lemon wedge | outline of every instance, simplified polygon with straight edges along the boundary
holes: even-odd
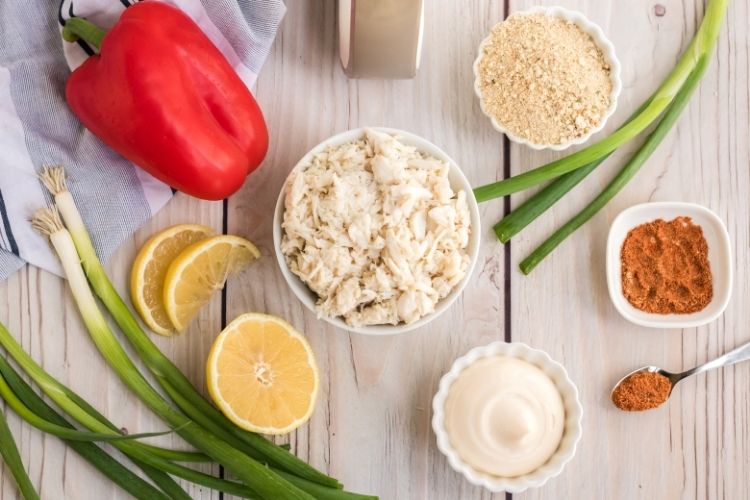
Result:
[[[160,335],[173,335],[175,330],[166,312],[163,301],[163,286],[168,267],[177,256],[191,244],[211,236],[214,232],[210,227],[192,224],[182,224],[167,228],[153,236],[143,245],[136,257],[131,270],[130,289],[132,303],[142,319],[151,330]]]
[[[305,338],[283,319],[265,314],[249,313],[241,316],[230,323],[215,340],[207,361],[207,380],[209,392],[215,403],[228,418],[243,429],[265,434],[282,434],[291,432],[309,419],[316,401],[319,385],[318,370],[312,350]]]
[[[223,288],[228,276],[243,271],[261,255],[255,244],[243,238],[231,235],[219,235],[196,242],[184,249],[169,266],[165,278],[163,299],[167,315],[178,332],[184,331],[200,310],[210,299],[213,293]]]

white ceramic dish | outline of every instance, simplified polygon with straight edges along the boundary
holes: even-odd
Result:
[[[432,427],[436,435],[438,448],[447,458],[451,467],[465,477],[470,483],[483,487],[492,492],[502,492],[519,493],[529,488],[542,486],[551,478],[559,475],[564,467],[574,456],[582,434],[581,424],[583,413],[577,389],[562,365],[553,360],[543,351],[534,349],[523,343],[512,343],[496,342],[486,346],[476,347],[455,361],[450,370],[440,380],[439,389],[433,400],[433,410]],[[451,445],[444,424],[444,406],[450,387],[462,370],[474,362],[482,358],[496,355],[507,356],[526,361],[540,368],[552,380],[562,396],[565,412],[565,425],[562,439],[558,448],[546,463],[531,473],[515,477],[498,477],[478,472],[461,460]]]
[[[479,63],[482,57],[484,46],[490,41],[491,33],[480,43],[477,57],[473,64],[474,79],[474,90],[480,102],[480,106],[483,112],[491,121],[494,128],[505,135],[514,142],[525,145],[536,150],[550,149],[560,151],[585,142],[594,134],[603,129],[610,116],[614,113],[622,87],[620,74],[621,70],[620,62],[617,58],[613,44],[609,41],[600,27],[586,18],[583,14],[557,6],[548,7],[536,6],[524,11],[513,13],[512,16],[516,16],[542,13],[573,22],[583,31],[591,36],[596,45],[601,49],[604,57],[610,66],[610,77],[612,84],[609,107],[598,125],[585,135],[560,144],[539,144],[533,143],[510,132],[485,109],[480,87],[479,72]]]
[[[478,256],[481,231],[478,206],[470,184],[456,163],[444,152],[434,144],[414,134],[396,129],[380,127],[368,127],[371,129],[397,136],[406,144],[413,146],[426,153],[450,164],[449,179],[453,190],[464,190],[467,194],[467,200],[471,221],[471,232],[467,250],[470,260],[466,275],[462,281],[454,287],[450,294],[435,305],[435,311],[411,324],[385,325],[378,325],[355,327],[349,325],[340,318],[321,317],[326,321],[342,329],[353,332],[372,335],[389,335],[403,333],[425,325],[447,310],[462,292],[471,276]],[[282,274],[296,296],[306,307],[317,314],[315,306],[318,297],[290,270],[281,251],[282,224],[284,211],[284,200],[287,182],[285,181],[276,204],[273,225],[273,237],[275,252]],[[338,134],[317,145],[302,158],[293,169],[296,169],[309,162],[312,157],[330,146],[336,146],[359,139],[364,135],[365,128],[359,128]]]
[[[709,323],[722,314],[728,304],[731,294],[733,277],[730,240],[724,224],[718,216],[703,206],[691,203],[677,202],[652,202],[633,206],[620,213],[612,223],[607,241],[606,256],[606,270],[609,293],[615,307],[623,317],[636,324],[644,327],[678,329],[695,327]],[[635,308],[627,301],[622,292],[621,269],[621,249],[628,232],[637,226],[660,218],[668,221],[680,216],[690,216],[693,222],[701,226],[708,245],[709,259],[713,281],[713,299],[702,311],[690,314],[660,314],[648,313]]]

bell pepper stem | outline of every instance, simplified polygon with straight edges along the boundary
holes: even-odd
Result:
[[[63,39],[69,42],[74,42],[80,39],[95,47],[97,49],[99,49],[102,41],[107,32],[95,24],[85,19],[78,17],[74,17],[67,20],[62,33]]]

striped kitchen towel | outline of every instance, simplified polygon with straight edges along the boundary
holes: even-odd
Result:
[[[137,228],[163,206],[172,197],[172,190],[112,151],[84,128],[67,107],[64,97],[64,86],[70,72],[94,52],[84,42],[68,43],[61,40],[61,27],[71,16],[85,17],[105,28],[112,27],[122,11],[137,0],[62,0],[58,6],[48,0],[0,1],[0,170],[0,280],[6,278],[26,262],[59,274],[63,273],[46,240],[32,231],[29,220],[35,210],[52,202],[37,176],[45,165],[65,165],[68,176],[68,185],[90,231],[100,258],[105,259]],[[285,10],[282,0],[164,0],[179,7],[193,19],[229,60],[248,87],[252,86],[269,50]]]

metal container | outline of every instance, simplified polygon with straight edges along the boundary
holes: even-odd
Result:
[[[380,78],[407,79],[415,76],[419,66],[422,46],[424,19],[424,0],[338,0],[339,49],[342,66],[347,76],[351,78]]]

